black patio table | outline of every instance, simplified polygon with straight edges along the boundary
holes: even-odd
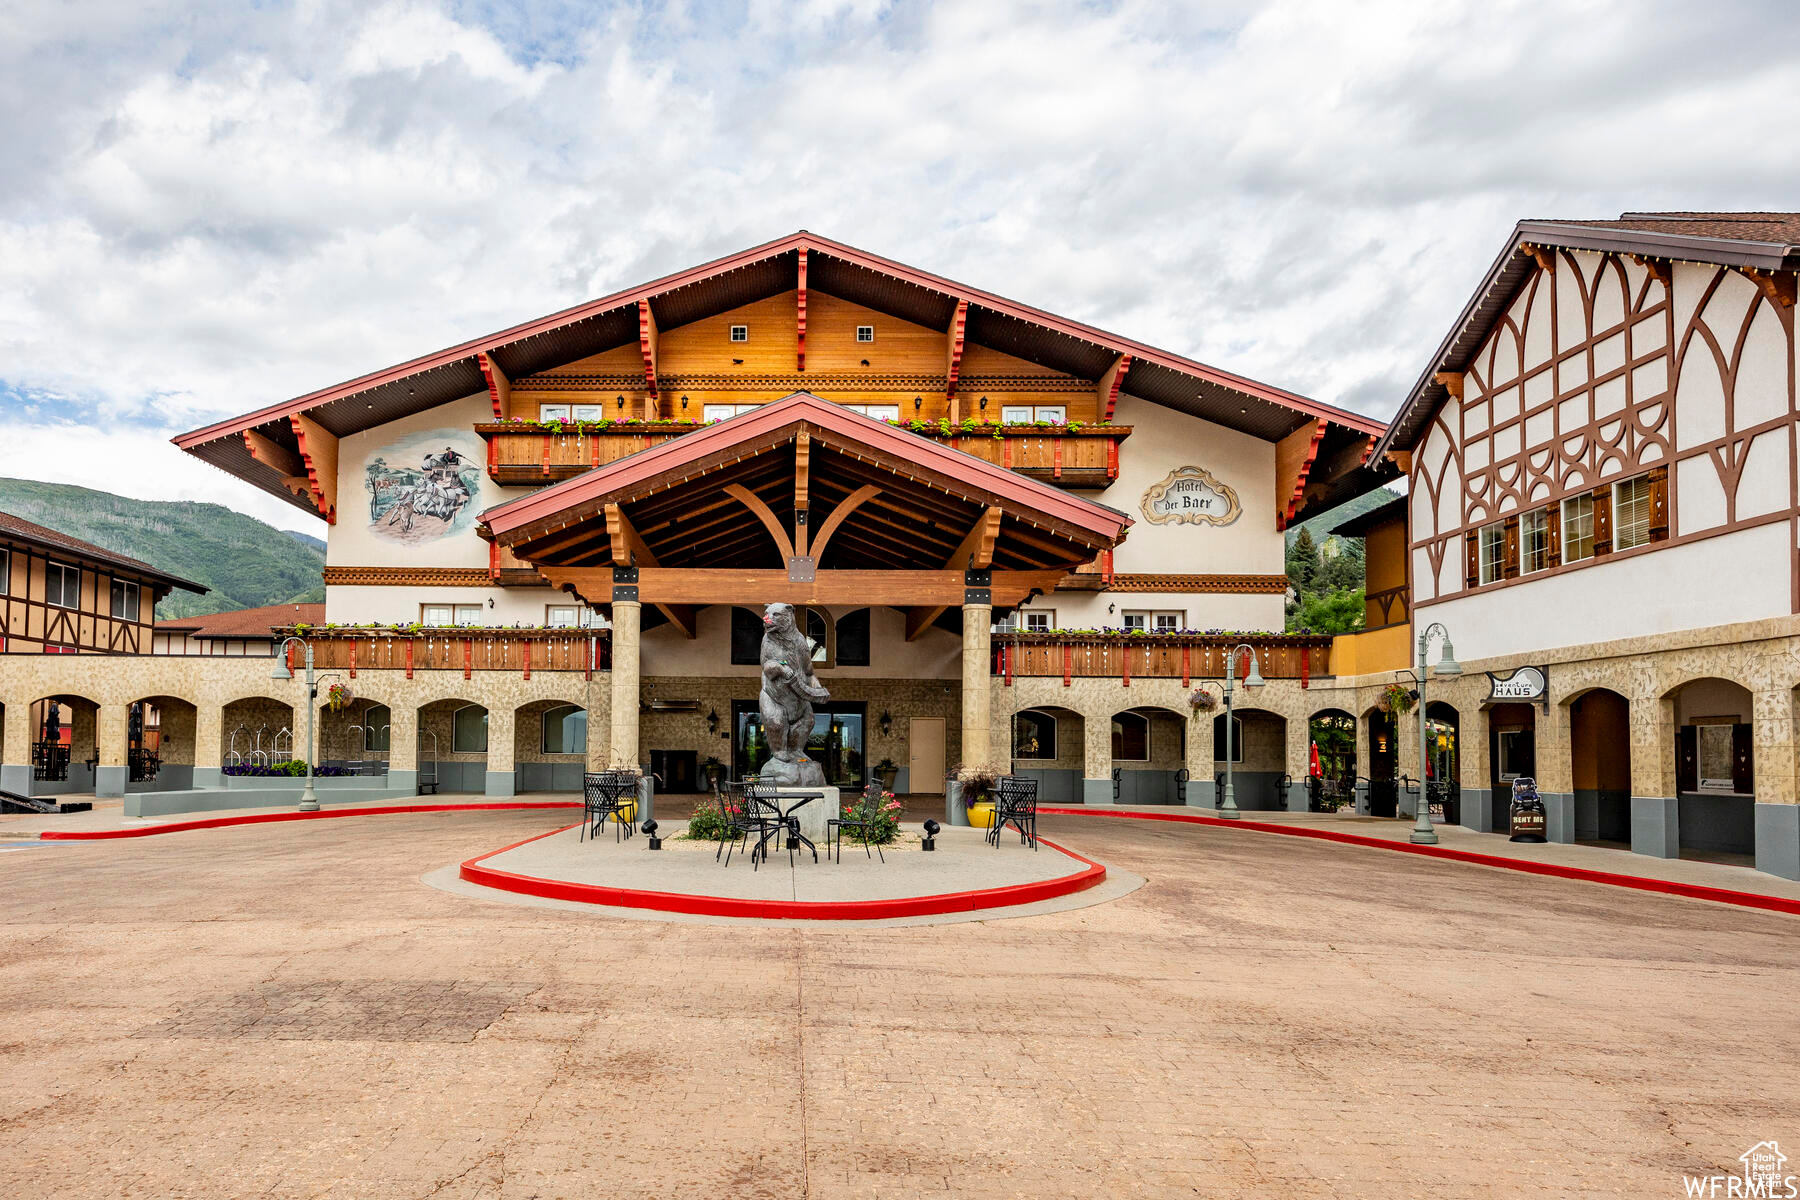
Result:
[[[754,861],[758,852],[765,862],[767,857],[766,843],[779,832],[786,832],[791,866],[793,859],[793,851],[802,843],[812,852],[814,862],[818,861],[816,846],[800,832],[799,823],[794,814],[808,803],[825,798],[825,792],[806,792],[802,793],[787,793],[782,797],[794,802],[784,809],[776,804],[773,797],[758,796],[758,801],[776,809],[781,819],[779,827],[763,833],[752,856]]]

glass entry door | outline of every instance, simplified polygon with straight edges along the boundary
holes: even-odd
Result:
[[[807,746],[807,755],[821,765],[827,784],[845,789],[862,789],[866,779],[865,740],[866,702],[832,702],[816,707],[813,732]],[[756,703],[749,701],[733,701],[733,775],[738,778],[759,772],[771,756]]]

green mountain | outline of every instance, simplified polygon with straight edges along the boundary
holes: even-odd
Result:
[[[72,485],[0,477],[0,510],[152,565],[171,574],[211,588],[204,596],[177,589],[157,607],[157,618],[188,616],[273,604],[323,601],[323,544],[309,535],[276,529],[256,519],[215,504],[180,501],[143,501]]]
[[[1286,532],[1287,542],[1290,548],[1302,529],[1307,530],[1315,544],[1322,544],[1329,535],[1329,531],[1336,525],[1386,504],[1399,496],[1398,492],[1385,488],[1379,488],[1288,528]]]

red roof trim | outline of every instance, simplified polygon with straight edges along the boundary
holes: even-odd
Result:
[[[660,294],[788,252],[816,249],[847,262],[976,304],[981,307],[1173,369],[1257,398],[1377,436],[1387,430],[1384,422],[1332,406],[986,292],[802,230],[741,252],[369,374],[175,437],[173,443],[184,449],[429,370],[441,368],[523,339],[647,300]]]
[[[667,470],[803,420],[864,443],[872,449],[901,457],[1038,512],[1115,542],[1132,521],[1126,515],[862,415],[808,393],[796,393],[784,399],[676,439],[668,440],[624,459],[484,511],[479,520],[496,536],[527,527],[581,502],[643,482]]]

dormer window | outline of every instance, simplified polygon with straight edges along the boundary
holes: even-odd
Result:
[[[856,341],[859,343],[871,343],[875,340],[874,333],[874,327],[871,325],[860,325],[856,327]]]
[[[729,340],[733,343],[746,343],[748,339],[748,325],[737,324],[729,326]]]

